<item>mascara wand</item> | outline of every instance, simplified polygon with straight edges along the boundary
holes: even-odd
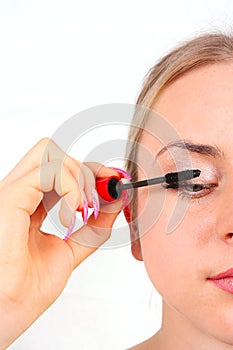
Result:
[[[135,188],[153,185],[164,183],[169,183],[167,184],[175,183],[191,179],[200,176],[201,171],[197,169],[195,170],[186,170],[178,172],[173,173],[169,173],[164,176],[156,178],[149,179],[128,183],[124,184],[120,184],[117,186],[121,191],[133,188]]]
[[[172,184],[198,177],[200,176],[201,172],[198,168],[193,170],[186,170],[178,172],[169,173],[164,176],[155,178],[147,179],[139,181],[128,183],[123,184],[120,177],[116,176],[112,176],[107,178],[100,178],[96,180],[96,188],[99,195],[105,201],[109,202],[120,199],[123,191],[135,188],[154,185],[163,183]]]

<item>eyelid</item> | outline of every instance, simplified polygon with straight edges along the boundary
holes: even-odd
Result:
[[[189,181],[193,183],[216,183],[220,181],[222,177],[221,171],[215,166],[211,164],[207,164],[203,165],[198,162],[193,161],[192,168],[195,169],[200,169],[201,173],[199,177],[188,180]],[[166,166],[166,173],[178,171],[177,172],[183,171],[186,167],[187,170],[187,166],[185,166],[185,163],[181,164],[180,163],[176,165],[178,169],[174,170],[174,166],[167,168]]]
[[[213,183],[206,184],[196,183],[190,183],[189,181],[185,181],[185,182],[169,184],[164,184],[161,186],[165,189],[172,190],[178,192],[178,195],[184,198],[194,199],[198,199],[212,193],[214,190],[218,185],[219,184]],[[185,185],[201,185],[203,188],[201,190],[197,191],[193,191],[185,190]],[[183,188],[182,186],[183,184]]]

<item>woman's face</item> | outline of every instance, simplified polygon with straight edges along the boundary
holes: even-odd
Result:
[[[155,287],[161,295],[166,305],[168,314],[175,315],[175,320],[196,326],[200,330],[225,342],[233,345],[233,293],[221,289],[207,279],[233,267],[233,64],[212,64],[189,72],[166,88],[156,102],[153,108],[166,119],[185,141],[189,140],[188,153],[194,169],[201,169],[200,177],[189,182],[208,186],[197,187],[195,193],[190,185],[179,189],[165,189],[158,186],[153,194],[156,204],[156,191],[166,193],[164,205],[159,217],[149,230],[142,235],[140,240],[143,259],[149,275]],[[187,163],[181,146],[173,146],[174,159],[170,158],[169,151],[165,151],[156,158],[164,174],[175,171],[187,169]],[[180,202],[186,203],[188,207],[180,223],[169,235],[165,233],[176,202],[178,197]],[[146,214],[140,215],[145,209],[153,215],[156,206],[147,206],[147,188],[141,188],[139,194],[139,232]],[[141,141],[142,145],[146,147],[156,155],[164,145],[159,144],[150,134],[144,132]],[[145,177],[141,172],[138,179]]]

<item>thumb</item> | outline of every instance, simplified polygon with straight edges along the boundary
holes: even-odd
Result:
[[[87,224],[83,226],[75,232],[69,237],[66,242],[72,250],[74,259],[74,268],[76,268],[79,264],[100,247],[103,243],[109,239],[111,235],[112,227],[117,217],[121,210],[122,206],[122,201],[117,201],[103,206],[100,211],[97,219],[94,219],[93,213],[89,218]]]

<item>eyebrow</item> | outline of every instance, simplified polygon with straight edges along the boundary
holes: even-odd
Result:
[[[194,143],[190,141],[184,140],[177,140],[179,141],[174,141],[168,144],[161,149],[156,156],[156,158],[161,155],[165,152],[169,150],[171,148],[175,148],[185,149],[191,152],[193,152],[208,156],[215,158],[222,158],[224,157],[224,153],[217,146],[213,146],[208,144]]]

